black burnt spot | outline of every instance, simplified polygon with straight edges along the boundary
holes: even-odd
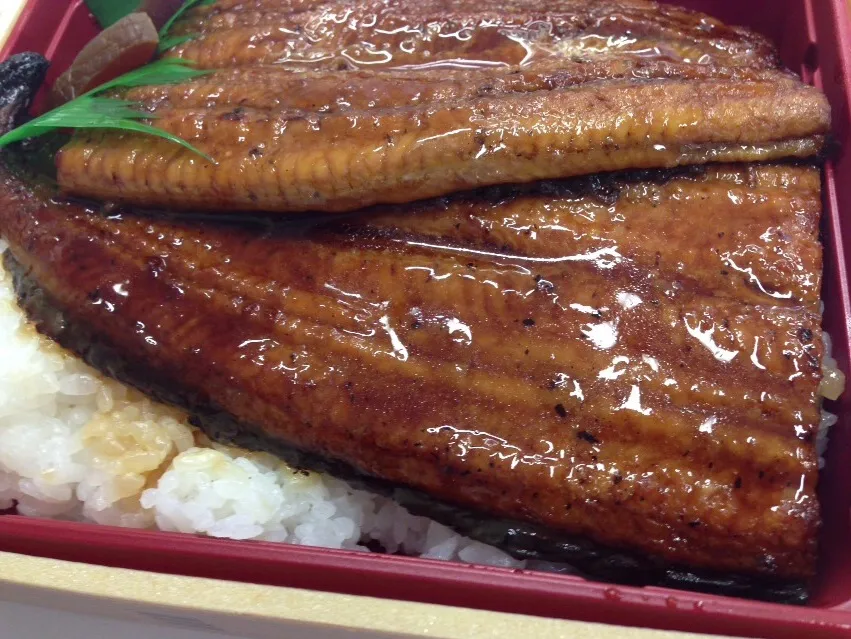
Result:
[[[233,110],[222,115],[220,119],[227,121],[234,121],[239,122],[243,120],[245,116],[245,109],[242,107],[238,107]]]
[[[798,336],[799,340],[803,343],[807,343],[811,342],[813,338],[813,334],[812,330],[806,327],[804,327],[798,330]]]
[[[608,205],[612,205],[616,203],[620,195],[620,188],[617,182],[608,178],[595,175],[589,178],[588,186],[593,197],[602,203]]]
[[[248,151],[248,155],[253,159],[257,159],[263,156],[264,152],[261,147],[255,147]]]
[[[559,403],[554,408],[555,412],[561,417],[564,418],[567,416],[567,412],[563,404]]]
[[[531,327],[535,326],[536,323],[534,319],[530,318],[525,318],[522,322],[525,327]]]
[[[577,433],[577,437],[589,443],[594,444],[599,443],[599,440],[595,436],[588,432],[583,430]]]
[[[736,477],[734,484],[734,488],[739,490],[742,486],[742,478],[740,477]]]

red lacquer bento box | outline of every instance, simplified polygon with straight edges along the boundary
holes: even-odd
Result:
[[[841,416],[833,429],[820,489],[825,521],[821,539],[821,565],[811,601],[806,607],[785,606],[657,588],[624,587],[587,581],[579,577],[470,566],[411,558],[253,542],[236,542],[182,535],[32,519],[9,515],[0,517],[0,550],[76,561],[162,572],[563,618],[655,628],[768,638],[851,637],[851,391],[828,409]],[[837,360],[847,373],[851,340],[851,304],[845,254],[851,254],[851,29],[845,0],[676,0],[678,4],[706,12],[726,22],[748,26],[765,34],[779,45],[785,64],[825,91],[832,104],[837,150],[825,170],[823,237],[825,245],[825,328],[833,335]],[[0,57],[23,51],[38,51],[54,62],[48,80],[52,81],[69,65],[80,48],[96,33],[97,27],[81,0],[29,0]]]

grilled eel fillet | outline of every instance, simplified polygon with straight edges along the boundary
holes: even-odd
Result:
[[[821,256],[817,239],[819,180],[817,169],[784,166],[722,167],[659,182],[612,178],[618,201],[603,200],[582,181],[565,186],[567,194],[505,193],[422,205],[422,212],[395,211],[313,227],[183,223],[45,201],[8,177],[0,194],[0,226],[7,237],[26,308],[45,321],[43,304],[61,311],[64,319],[43,322],[40,329],[113,375],[202,415],[200,423],[212,437],[281,453],[281,445],[324,459],[333,473],[365,476],[467,510],[514,522],[501,537],[472,517],[437,511],[438,519],[514,552],[572,561],[593,575],[653,583],[681,584],[680,568],[698,572],[689,587],[711,587],[705,573],[739,575],[724,586],[751,596],[794,599],[802,594],[793,586],[812,577],[818,528],[816,432],[822,343],[817,302]],[[631,556],[610,563],[574,540],[584,539]],[[220,421],[224,412],[240,425]]]
[[[571,561],[590,574],[612,579],[683,586],[786,601],[800,601],[813,574],[819,518],[815,445],[823,349],[819,304],[822,255],[818,237],[820,178],[817,168],[796,165],[716,166],[699,169],[592,177],[525,187],[495,188],[404,207],[384,207],[358,216],[227,220],[155,216],[54,199],[49,188],[30,186],[4,169],[0,185],[0,229],[10,245],[5,264],[15,272],[22,303],[43,331],[109,373],[158,397],[188,407],[211,437],[274,451],[298,465],[317,467],[382,488],[410,507],[518,555]]]
[[[258,0],[252,2],[221,0],[210,6],[196,8],[174,29],[175,34],[192,36],[192,40],[175,48],[172,52],[207,67],[218,68],[268,63],[329,69],[343,68],[403,66],[427,67],[446,62],[460,66],[490,66],[528,63],[544,58],[589,57],[621,55],[658,56],[681,61],[766,68],[777,66],[776,50],[765,38],[746,30],[725,25],[708,16],[669,5],[641,0],[551,0],[547,2],[490,0],[472,2],[461,0],[395,0],[327,1]]]
[[[399,2],[300,2],[268,0],[236,3],[221,2],[192,11],[181,28],[198,36],[169,53],[216,73],[185,85],[136,89],[127,97],[142,101],[163,128],[191,142],[216,160],[214,164],[172,143],[132,133],[93,131],[80,134],[57,155],[58,181],[66,194],[146,206],[213,211],[348,211],[380,203],[402,203],[489,185],[529,182],[615,170],[815,156],[822,147],[831,116],[823,95],[777,67],[775,52],[763,39],[745,30],[728,28],[705,16],[641,1],[591,3],[565,0],[540,8],[531,0],[510,3],[406,0]]]

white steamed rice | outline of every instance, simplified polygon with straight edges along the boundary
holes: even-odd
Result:
[[[527,565],[497,549],[463,537],[428,519],[411,515],[393,501],[351,488],[345,482],[315,473],[296,472],[275,457],[211,443],[188,424],[185,413],[158,403],[100,374],[32,329],[16,304],[11,278],[0,266],[0,458],[0,511],[16,507],[20,514],[140,528],[152,528],[236,539],[253,539],[316,546],[365,550],[371,540],[390,552],[403,552],[432,558],[519,568]],[[825,397],[840,393],[844,380],[829,352],[827,338]],[[825,450],[828,428],[836,422],[836,417],[824,411],[818,438],[819,455]],[[567,568],[534,562],[536,568],[562,571]],[[0,254],[6,245],[0,240]]]

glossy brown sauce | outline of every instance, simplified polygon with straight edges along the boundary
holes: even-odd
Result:
[[[632,57],[663,58],[690,63],[744,66],[775,66],[777,61],[771,46],[756,34],[730,28],[708,17],[653,3],[567,1],[543,4],[531,2],[476,2],[431,0],[424,2],[319,2],[294,8],[288,3],[269,2],[222,4],[195,9],[177,28],[178,33],[198,35],[197,39],[176,49],[175,53],[209,67],[251,63],[304,64],[323,67],[379,68],[384,67],[447,68],[528,64],[549,58],[588,58],[626,54]]]
[[[566,1],[552,4],[406,0],[402,2],[242,3],[196,8],[177,29],[192,38],[167,53],[215,73],[185,85],[136,89],[126,97],[142,100],[157,125],[192,144],[213,161],[166,141],[124,132],[82,132],[57,157],[58,181],[66,194],[148,207],[214,211],[343,212],[378,204],[404,203],[491,185],[524,183],[635,168],[667,168],[692,164],[812,157],[821,151],[831,115],[825,97],[778,67],[772,47],[758,35],[724,26],[704,16],[651,3]]]
[[[107,218],[71,205],[29,206],[26,215],[5,213],[2,222],[16,256],[63,306],[127,356],[163,372],[270,436],[348,463],[369,475],[411,486],[457,504],[591,538],[608,546],[633,548],[676,563],[801,579],[811,574],[817,524],[815,431],[819,421],[817,392],[822,350],[818,301],[822,253],[817,238],[820,178],[815,168],[779,167],[725,168],[660,180],[587,180],[516,191],[504,190],[343,218],[336,222],[249,226],[118,215]],[[19,210],[22,203],[6,196],[4,211]]]
[[[530,2],[329,2],[314,0],[223,0],[191,11],[177,30],[196,37],[169,52],[217,72],[181,86],[137,88],[128,94],[157,116],[156,123],[216,157],[215,167],[167,142],[123,134],[79,134],[56,158],[64,193],[110,201],[106,208],[35,192],[7,175],[0,190],[0,226],[20,267],[90,337],[193,400],[235,419],[231,440],[247,431],[463,509],[636,553],[651,563],[800,582],[813,576],[818,525],[816,436],[823,349],[819,304],[822,265],[819,170],[790,160],[819,154],[830,122],[825,97],[778,68],[773,48],[760,37],[684,10],[633,0]],[[176,216],[133,207],[181,209]],[[277,211],[279,215],[252,218],[248,211]],[[704,168],[657,171],[696,163]]]

